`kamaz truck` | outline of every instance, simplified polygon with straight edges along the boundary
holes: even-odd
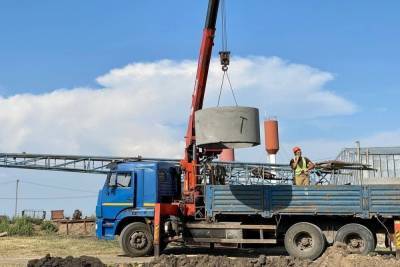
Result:
[[[296,257],[314,259],[321,255],[327,246],[335,241],[343,242],[355,253],[367,254],[375,249],[378,233],[384,234],[388,245],[393,236],[395,219],[400,217],[400,185],[371,185],[367,186],[349,185],[322,185],[302,186],[269,184],[247,185],[245,179],[255,179],[250,170],[263,165],[257,164],[234,163],[214,164],[222,168],[230,169],[230,173],[223,173],[224,177],[231,177],[236,173],[241,172],[242,184],[235,178],[222,184],[209,184],[210,173],[205,171],[202,187],[203,196],[197,195],[197,213],[193,216],[185,216],[185,205],[181,198],[181,172],[178,164],[171,162],[135,161],[116,164],[107,177],[104,186],[100,191],[96,208],[96,234],[99,239],[113,239],[119,236],[121,247],[126,254],[132,256],[140,256],[152,254],[156,244],[162,250],[170,241],[178,241],[196,243],[222,244],[227,243],[233,244],[284,245],[289,254]],[[250,171],[249,177],[244,177],[246,169]],[[272,166],[265,165],[266,170]]]
[[[128,256],[159,255],[169,242],[176,241],[206,244],[227,244],[268,246],[283,244],[290,255],[301,258],[315,259],[334,241],[344,242],[354,252],[366,254],[376,248],[378,232],[384,234],[388,246],[400,236],[400,225],[397,220],[400,216],[400,185],[324,185],[296,186],[289,183],[270,183],[271,178],[281,181],[290,181],[291,169],[286,165],[257,164],[236,162],[224,163],[215,161],[222,150],[220,146],[199,147],[196,142],[195,113],[202,109],[211,57],[219,4],[219,0],[209,0],[207,14],[201,44],[195,83],[185,139],[184,157],[180,160],[160,159],[101,157],[75,155],[18,154],[0,153],[0,167],[35,169],[108,174],[104,184],[99,194],[96,209],[96,233],[99,239],[113,239],[119,236],[122,249]],[[228,70],[230,51],[221,51],[220,56],[223,72]]]

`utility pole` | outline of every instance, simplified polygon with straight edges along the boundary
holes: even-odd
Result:
[[[15,202],[15,212],[14,217],[17,217],[17,213],[18,197],[18,191],[19,183],[19,179],[17,179],[16,182],[16,187]]]

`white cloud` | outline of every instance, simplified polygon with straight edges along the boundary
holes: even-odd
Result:
[[[392,146],[400,146],[400,129],[394,129],[396,130],[385,131],[381,131],[366,137],[360,139],[360,142],[361,146],[367,146],[371,147],[375,146],[377,147]]]
[[[315,161],[331,160],[336,158],[336,157],[343,148],[355,147],[355,142],[359,140],[362,147],[385,147],[400,146],[400,129],[395,129],[393,130],[389,130],[377,132],[372,134],[363,136],[358,139],[347,139],[338,140],[333,137],[330,139],[304,139],[300,140],[296,143],[290,143],[284,142],[280,144],[281,148],[278,155],[278,159],[282,162],[287,162],[292,156],[292,147],[297,146],[302,147],[304,154],[311,159]],[[255,155],[261,155],[265,157],[265,151],[259,152]]]
[[[72,153],[114,155],[136,155],[179,158],[183,151],[183,138],[186,128],[197,63],[190,60],[180,61],[163,60],[155,62],[131,64],[114,70],[96,79],[101,89],[85,88],[61,89],[40,95],[22,94],[0,99],[0,152],[25,151],[29,153]],[[325,88],[326,84],[333,79],[333,75],[305,65],[292,64],[278,58],[250,57],[233,59],[230,69],[230,76],[238,98],[239,105],[257,106],[262,114],[266,113],[291,118],[313,118],[328,116],[352,114],[356,111],[356,105]],[[210,106],[216,105],[222,75],[218,62],[214,61],[211,67],[205,105]],[[233,104],[229,91],[225,88],[222,96],[223,104]]]
[[[239,104],[259,107],[262,114],[274,115],[287,118],[314,118],[326,116],[343,115],[347,115],[356,112],[357,108],[354,104],[326,89],[326,84],[334,78],[331,73],[321,71],[306,65],[293,64],[276,57],[269,58],[261,57],[250,57],[248,58],[240,58],[233,62],[231,69],[232,82],[235,88],[239,97]],[[221,73],[214,72],[212,77],[217,80]],[[211,85],[216,89],[217,85]],[[226,92],[225,98],[229,98]]]

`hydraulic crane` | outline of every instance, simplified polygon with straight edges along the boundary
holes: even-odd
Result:
[[[102,239],[113,239],[119,236],[121,246],[126,255],[134,257],[148,255],[153,252],[157,256],[169,242],[177,241],[215,244],[276,244],[283,241],[289,254],[298,258],[316,259],[325,249],[327,242],[339,241],[344,243],[356,253],[367,254],[375,249],[376,241],[375,233],[384,233],[388,239],[400,233],[400,203],[398,198],[400,185],[364,185],[298,186],[287,184],[270,184],[268,180],[290,181],[293,173],[288,165],[248,163],[231,163],[211,162],[222,150],[196,147],[195,113],[203,108],[203,104],[218,12],[219,0],[209,0],[207,16],[200,49],[196,78],[186,136],[185,154],[183,160],[160,159],[136,157],[104,157],[73,155],[59,155],[15,153],[0,153],[0,167],[92,173],[108,173],[107,178],[98,196],[96,208],[96,236]],[[205,163],[210,167],[223,167],[225,171],[223,175],[223,182],[217,184],[211,181],[215,178],[213,173],[203,173]],[[367,166],[349,166],[341,162],[323,162],[322,167],[332,174],[345,167],[352,169]],[[221,51],[220,56],[224,72],[229,62],[229,51]],[[181,195],[181,174],[179,167],[184,173],[184,191]],[[204,208],[203,217],[195,217]]]
[[[208,6],[206,20],[201,43],[194,89],[192,97],[192,102],[185,139],[186,143],[184,158],[181,162],[181,166],[184,173],[184,184],[185,212],[187,216],[194,216],[196,211],[196,196],[197,196],[203,193],[197,190],[198,179],[198,165],[200,161],[206,158],[217,154],[221,152],[221,150],[210,150],[200,149],[196,146],[195,119],[195,112],[202,109],[206,87],[207,80],[213,45],[214,45],[214,36],[219,4],[219,0],[210,0]]]

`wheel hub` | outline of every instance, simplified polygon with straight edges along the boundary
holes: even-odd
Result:
[[[146,235],[142,232],[135,232],[131,235],[130,242],[131,246],[135,248],[136,249],[141,249],[145,248],[148,242],[147,239]]]
[[[361,240],[356,239],[352,239],[351,238],[350,243],[349,245],[353,248],[359,248],[361,245]]]
[[[312,248],[312,237],[307,233],[303,233],[299,235],[295,239],[295,243],[297,247],[301,250],[304,250]]]
[[[360,252],[364,247],[365,245],[363,240],[359,235],[353,234],[351,235],[349,235],[345,243],[346,243],[348,247],[351,252],[356,253]]]
[[[309,238],[302,238],[300,243],[301,243],[302,246],[306,247],[310,245],[311,245],[311,239]]]

